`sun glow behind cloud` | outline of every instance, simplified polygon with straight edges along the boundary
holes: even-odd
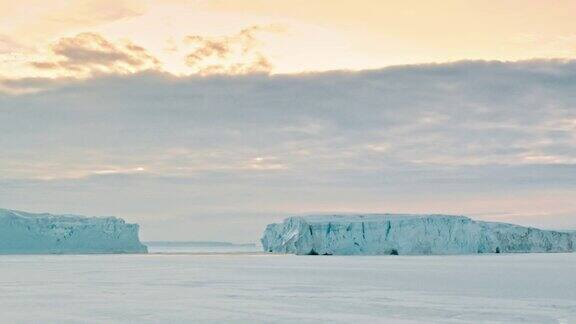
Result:
[[[112,1],[106,0],[46,1],[27,0],[18,3],[0,0],[0,75],[6,78],[43,76],[58,77],[62,71],[38,69],[30,62],[58,60],[54,47],[61,41],[92,33],[114,44],[130,43],[140,47],[158,61],[158,65],[146,67],[158,69],[177,75],[216,73],[246,73],[253,72],[290,73],[344,69],[376,68],[389,65],[453,61],[463,59],[492,59],[509,60],[558,57],[573,57],[576,52],[576,22],[573,18],[576,6],[573,1],[554,0],[554,4],[539,1],[423,1],[313,1],[167,1]],[[239,48],[252,41],[251,53],[228,53],[203,66],[191,65],[190,57],[201,38],[203,42],[224,41],[235,42]],[[233,38],[252,28],[258,28],[249,39]],[[76,76],[85,76],[85,71],[78,71]],[[271,25],[277,30],[271,33]]]

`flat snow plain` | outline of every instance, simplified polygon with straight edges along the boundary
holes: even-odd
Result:
[[[327,322],[350,323],[416,323],[420,322],[457,323],[576,323],[576,254],[512,254],[457,256],[309,256],[246,254],[161,254],[139,255],[56,255],[0,256],[0,315],[2,323],[21,322],[61,323],[86,322],[242,323],[280,323],[287,322],[310,323]]]

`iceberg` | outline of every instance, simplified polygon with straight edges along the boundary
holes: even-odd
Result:
[[[290,217],[279,223],[267,225],[261,241],[264,251],[274,253],[288,253],[300,255],[436,255],[494,253],[566,252],[573,252],[576,247],[576,233],[539,229],[504,223],[476,221],[464,216],[438,215],[375,214],[367,215],[345,215]]]
[[[96,253],[147,253],[147,247],[140,242],[138,236],[139,225],[135,224],[129,224],[120,218],[112,217],[86,217],[74,215],[54,215],[46,213],[36,214],[12,210],[0,209],[0,254],[73,254]]]

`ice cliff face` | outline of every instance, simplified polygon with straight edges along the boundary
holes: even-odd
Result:
[[[380,215],[351,215],[292,217],[285,219],[283,223],[268,225],[261,240],[264,251],[276,253],[292,253],[302,255],[371,255],[394,254],[405,255],[499,253],[528,252],[573,252],[576,247],[576,233],[543,230],[502,223],[475,221],[467,217],[442,215],[404,215],[382,214]]]
[[[111,217],[99,218],[68,215],[34,214],[10,210],[0,209],[0,254],[37,254],[60,253],[64,254],[87,253],[147,253],[147,248],[138,240],[138,224],[126,224],[122,219]]]

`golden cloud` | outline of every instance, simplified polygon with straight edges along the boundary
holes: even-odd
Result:
[[[82,33],[72,37],[68,37],[62,38],[51,46],[51,52],[54,59],[43,61],[36,61],[29,63],[35,68],[41,70],[49,70],[60,76],[70,76],[81,77],[90,76],[96,74],[105,74],[109,73],[124,74],[134,73],[146,70],[156,70],[160,69],[160,62],[145,49],[128,41],[123,41],[113,42],[96,33]]]
[[[258,33],[265,32],[280,32],[281,28],[275,25],[267,26],[260,26],[256,25],[243,29],[237,33],[232,35],[216,37],[206,37],[198,35],[189,35],[185,38],[185,42],[194,48],[186,57],[186,64],[200,74],[237,74],[260,73],[269,73],[273,67],[270,61],[261,51],[261,43],[258,39]]]

